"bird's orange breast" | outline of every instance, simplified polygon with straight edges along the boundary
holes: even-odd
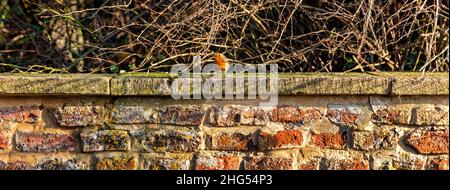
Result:
[[[214,57],[214,61],[216,65],[217,64],[221,70],[225,71],[228,70],[229,65],[227,59],[223,54],[217,53],[216,53]]]

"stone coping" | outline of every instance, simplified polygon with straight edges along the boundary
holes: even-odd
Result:
[[[428,73],[408,72],[381,72],[379,73],[281,73],[278,75],[279,95],[449,95],[449,72]],[[0,74],[0,96],[14,96],[23,95],[28,96],[51,95],[95,95],[118,96],[170,96],[170,85],[178,77],[172,77],[165,73],[133,73],[116,75],[112,74]]]

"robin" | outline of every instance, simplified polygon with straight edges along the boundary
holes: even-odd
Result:
[[[221,53],[215,53],[214,58],[215,65],[216,63],[222,71],[222,72],[226,72],[228,71],[230,66],[228,61],[226,57],[226,56]]]

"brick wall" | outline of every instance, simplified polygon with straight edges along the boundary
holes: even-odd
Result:
[[[171,82],[169,78],[104,76],[72,77],[2,75],[0,87],[0,170],[43,169],[74,169],[78,170],[99,169],[185,170],[189,169],[204,170],[269,170],[273,169],[300,170],[370,170],[400,169],[413,170],[448,170],[449,112],[448,75],[429,76],[421,81],[426,81],[423,88],[418,87],[416,75],[398,78],[382,76],[369,80],[365,77],[329,77],[314,86],[301,86],[309,79],[279,79],[289,82],[281,83],[285,88],[280,90],[279,104],[272,107],[259,107],[259,100],[173,100],[162,87]],[[344,85],[348,90],[339,89],[329,90],[326,85]],[[384,85],[371,88],[363,83],[374,85],[378,81]],[[447,86],[428,87],[430,84],[446,84]],[[295,82],[297,89],[290,88]],[[319,80],[310,76],[310,80]],[[31,84],[36,81],[36,86]]]

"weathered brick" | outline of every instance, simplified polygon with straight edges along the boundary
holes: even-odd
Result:
[[[45,131],[34,131],[30,132],[22,131],[18,131],[15,136],[16,149],[23,152],[55,152],[72,151],[76,151],[77,144],[75,139],[72,135],[68,134],[55,132]]]
[[[229,132],[218,132],[220,133],[210,135],[209,137],[210,145],[210,149],[213,150],[224,150],[237,151],[241,151],[254,150],[254,144],[252,139],[252,135],[251,133]]]
[[[449,124],[449,108],[448,106],[436,105],[431,105],[427,104],[425,105],[420,105],[414,108],[412,118],[412,124],[421,126],[426,125],[430,126],[431,125],[435,126],[439,125],[440,126],[444,125],[448,126]]]
[[[0,170],[6,170],[7,168],[7,163],[3,162],[5,161],[0,160]]]
[[[155,107],[130,106],[116,106],[112,109],[111,114],[113,123],[124,124],[149,123],[158,123],[159,119],[159,109]]]
[[[449,154],[448,148],[449,144],[449,131],[447,127],[446,129],[440,128],[436,128],[432,127],[428,128],[417,129],[412,132],[408,135],[406,139],[406,143],[414,148],[418,153],[423,154]]]
[[[371,155],[372,164],[371,168],[374,170],[422,170],[424,169],[425,161],[425,157],[414,155],[402,153],[394,154],[390,154],[376,153],[378,154]]]
[[[320,165],[321,159],[323,156],[321,149],[313,148],[309,147],[305,147],[300,149],[300,154],[298,164],[298,170],[318,170],[320,169]]]
[[[372,116],[372,122],[379,124],[398,124],[409,125],[410,123],[412,111],[414,105],[410,104],[403,104],[396,99],[391,98],[379,97],[370,97],[370,101],[372,109],[374,113]]]
[[[3,169],[0,165],[0,170],[35,170],[35,166],[34,168],[30,163],[23,161],[14,161],[16,162],[11,162],[7,164],[5,162],[3,167],[4,167]]]
[[[388,128],[387,126],[383,126],[383,128],[379,127],[375,131],[371,132],[367,131],[354,131],[352,134],[353,143],[353,148],[357,149],[358,150],[363,150],[367,151],[372,150],[394,150],[398,144],[399,138],[399,134],[400,133],[396,132],[395,128]]]
[[[261,150],[272,150],[279,149],[296,148],[301,146],[303,142],[303,138],[301,130],[297,128],[286,128],[276,129],[264,128],[259,131],[258,136],[258,149]]]
[[[89,169],[90,163],[89,165],[89,161],[90,160],[73,157],[74,158],[60,158],[57,157],[53,158],[46,158],[39,161],[36,165],[36,170],[85,170]]]
[[[437,157],[433,158],[430,158],[427,163],[426,169],[431,170],[449,170],[448,159],[448,157]]]
[[[318,109],[314,108],[307,108],[299,107],[291,105],[279,105],[271,111],[270,115],[272,121],[277,122],[292,123],[292,122],[296,123],[299,122],[304,124],[305,123],[320,119],[321,115],[320,111]]]
[[[339,159],[333,158],[331,159],[325,159],[324,165],[324,169],[329,170],[369,170],[369,161],[365,159],[359,158],[347,158]]]
[[[244,166],[245,170],[293,170],[294,168],[294,161],[292,158],[288,157],[263,156],[254,156],[252,157],[245,157],[244,160]]]
[[[198,128],[176,127],[170,127],[166,127],[156,128],[149,128],[142,131],[136,134],[136,141],[134,146],[137,150],[145,152],[195,152],[199,150],[202,141],[202,137],[199,133]]]
[[[95,167],[96,170],[132,170],[137,169],[138,163],[138,161],[137,156],[133,155],[125,154],[119,154],[121,155],[115,154],[107,154],[109,155],[105,155],[97,156]]]
[[[142,162],[143,162],[142,167],[143,169],[148,170],[187,170],[191,169],[192,156],[184,156],[179,155],[175,156],[165,156],[165,157],[150,155],[145,155]]]
[[[4,151],[9,150],[11,145],[12,133],[11,128],[7,126],[0,126],[0,152]],[[0,124],[1,125],[1,122]]]
[[[345,131],[341,131],[343,132],[329,133],[317,133],[319,134],[313,133],[311,134],[311,138],[309,144],[318,147],[322,148],[337,149],[344,149],[346,146],[347,136],[347,132]]]
[[[200,106],[192,105],[175,105],[171,106],[168,106],[163,108],[160,113],[160,119],[161,123],[167,124],[182,125],[196,126],[200,125],[204,114],[205,113]]]
[[[242,109],[240,117],[240,123],[244,125],[254,125],[261,126],[266,125],[269,120],[269,114],[267,110],[261,108],[250,106],[242,106]]]
[[[217,126],[226,127],[242,125],[264,125],[268,122],[269,118],[267,111],[263,109],[251,106],[237,105],[225,105],[223,106],[215,106],[211,107],[210,116],[210,123]]]
[[[273,110],[271,112],[270,117],[271,115],[271,120],[275,122],[300,122],[300,114],[298,110],[298,107],[290,105],[279,105]]]
[[[225,105],[227,106],[215,107],[211,107],[210,116],[210,123],[217,126],[227,126],[225,127],[235,126],[239,125],[241,116],[240,115],[240,106],[236,105]]]
[[[60,126],[69,127],[89,126],[98,125],[102,125],[105,121],[106,116],[105,115],[105,110],[104,106],[65,106],[62,108],[60,108],[55,111],[54,116],[59,124]]]
[[[238,170],[240,167],[240,158],[235,156],[198,156],[196,159],[196,164],[195,169],[198,170]]]
[[[356,129],[363,129],[369,124],[370,120],[371,112],[368,108],[368,106],[362,105],[350,104],[346,105],[334,104],[329,104],[328,106],[326,115],[329,120],[338,125],[346,127],[350,127]]]
[[[82,148],[83,152],[107,151],[118,150],[129,150],[130,146],[130,137],[126,131],[116,130],[102,130],[98,131],[86,131],[81,133],[80,135],[82,142]]]
[[[29,123],[34,123],[38,122],[41,118],[42,116],[42,112],[39,107],[40,106],[36,106],[32,105],[34,106],[27,106],[7,107],[0,107],[0,121],[22,122]]]

